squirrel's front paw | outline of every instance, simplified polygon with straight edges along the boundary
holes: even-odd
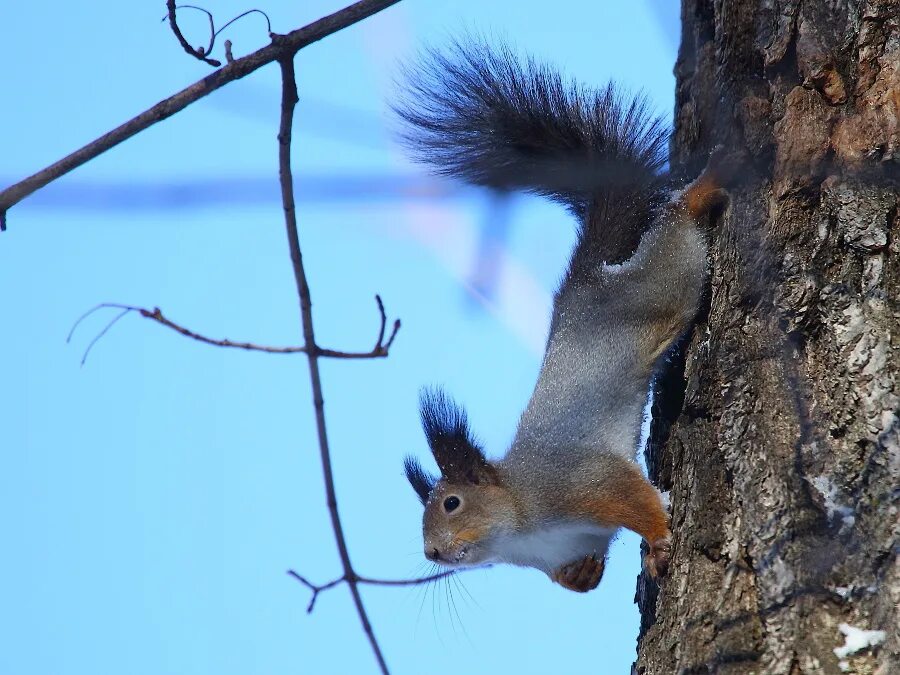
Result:
[[[671,553],[671,533],[649,544],[649,552],[644,561],[648,573],[654,578],[667,576]]]
[[[597,587],[602,577],[605,566],[605,559],[599,559],[594,556],[587,556],[582,560],[576,561],[560,568],[551,575],[553,581],[570,590],[578,592],[587,592]]]

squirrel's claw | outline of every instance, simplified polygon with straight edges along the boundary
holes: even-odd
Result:
[[[598,559],[592,555],[564,566],[555,571],[551,576],[552,580],[565,588],[578,592],[587,592],[597,587],[602,577],[605,566],[605,559]]]
[[[667,533],[667,536],[659,539],[649,544],[649,551],[644,561],[647,572],[654,578],[663,577],[667,576],[671,553],[671,535]]]

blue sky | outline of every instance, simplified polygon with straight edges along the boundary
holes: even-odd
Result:
[[[109,317],[94,316],[65,344],[73,320],[99,301],[159,306],[172,318],[207,334],[272,344],[300,342],[299,316],[276,190],[277,68],[270,67],[231,85],[92,162],[12,210],[0,244],[0,307],[4,339],[0,359],[0,532],[5,540],[0,563],[0,672],[24,675],[122,673],[374,673],[374,662],[345,588],[329,591],[307,616],[308,592],[284,574],[290,567],[321,583],[340,574],[325,503],[304,358],[227,351],[199,345],[135,317],[126,317],[97,344],[83,368],[81,353]],[[486,297],[472,278],[482,230],[494,214],[489,196],[433,182],[405,161],[392,139],[388,107],[399,60],[469,29],[503,38],[587,83],[617,82],[646,92],[662,114],[671,114],[678,10],[651,8],[649,0],[627,4],[561,0],[555,3],[458,0],[452,3],[405,2],[301,52],[296,60],[300,92],[294,143],[300,234],[312,289],[317,332],[322,346],[368,350],[378,330],[374,293],[404,322],[389,360],[322,363],[338,495],[352,558],[360,574],[406,578],[421,571],[420,507],[401,472],[404,453],[426,454],[415,405],[420,386],[439,383],[467,406],[474,428],[492,455],[503,453],[534,383],[553,290],[573,240],[572,224],[559,208],[523,197],[508,204],[508,236],[498,254],[498,283]],[[452,599],[440,588],[363,588],[370,615],[393,672],[626,673],[633,659],[638,619],[632,596],[639,563],[637,536],[625,535],[616,542],[600,589],[585,596],[566,592],[535,571],[499,568],[467,573]],[[186,56],[160,21],[165,3],[96,1],[90,4],[6,3],[0,11],[3,105],[0,109],[0,184],[14,183],[209,72]],[[290,30],[342,6],[337,2],[273,2],[265,4],[277,32]],[[264,23],[252,16],[228,33],[238,56],[265,44]],[[328,197],[320,186],[377,184],[382,178],[395,187]],[[207,4],[221,21],[248,7],[232,0]],[[187,33],[202,37],[205,18],[184,16]],[[445,198],[412,195],[408,180]]]

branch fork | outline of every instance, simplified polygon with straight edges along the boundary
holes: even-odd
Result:
[[[400,580],[387,580],[362,577],[353,573],[352,577],[346,574],[322,585],[316,585],[295,571],[289,569],[287,574],[308,588],[312,594],[307,607],[307,613],[312,613],[320,593],[331,589],[343,583],[348,583],[385,586],[411,586],[430,583],[456,574],[456,570],[448,570],[419,578]]]
[[[143,307],[116,303],[101,303],[89,310],[76,320],[67,338],[69,343],[75,331],[86,318],[103,309],[117,309],[121,311],[90,341],[83,355],[81,366],[85,363],[92,348],[118,321],[130,313],[136,313],[195,341],[214,346],[277,354],[310,353],[308,346],[269,346],[249,342],[210,338],[173,321],[163,314],[159,307],[155,307],[151,310]],[[387,357],[401,324],[399,319],[394,321],[391,333],[385,342],[387,318],[383,303],[379,295],[375,295],[380,317],[380,327],[375,346],[369,352],[351,352],[327,349],[314,345],[313,350],[317,357],[344,359],[370,359]]]

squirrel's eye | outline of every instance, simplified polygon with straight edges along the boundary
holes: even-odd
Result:
[[[443,504],[446,512],[451,512],[458,508],[460,504],[460,499],[455,496],[449,496],[444,500]]]

